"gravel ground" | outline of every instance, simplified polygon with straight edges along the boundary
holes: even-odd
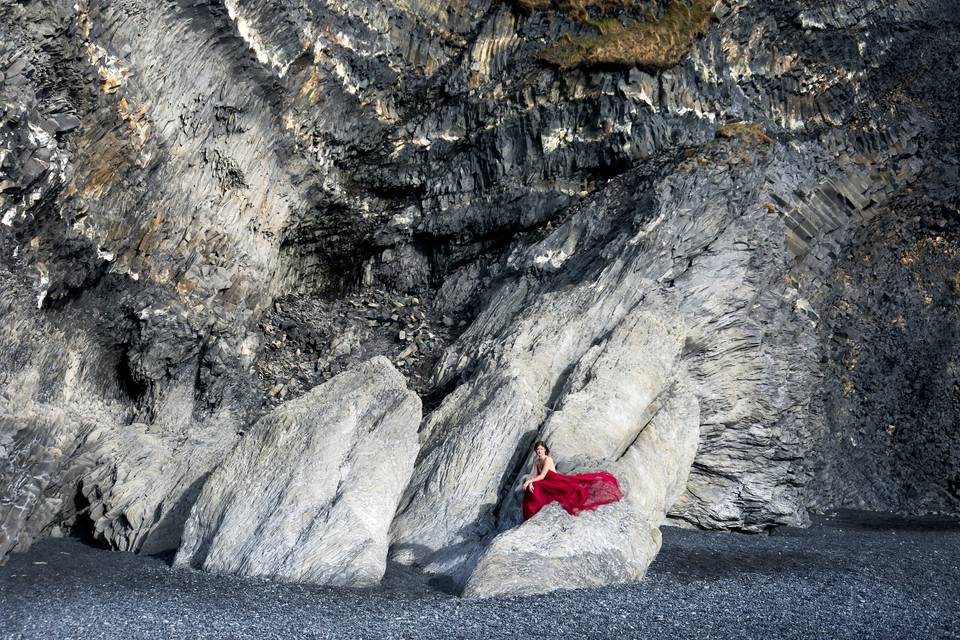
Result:
[[[932,518],[905,518],[845,512],[819,520],[811,529],[780,529],[769,535],[743,535],[664,528],[664,548],[642,583],[529,597],[468,601],[432,590],[419,577],[395,571],[378,590],[333,589],[212,575],[170,567],[165,560],[95,549],[74,540],[44,540],[27,553],[14,555],[0,571],[0,638],[352,638],[758,638],[960,638],[960,521]]]

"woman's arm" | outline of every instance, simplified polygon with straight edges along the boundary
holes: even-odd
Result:
[[[535,482],[543,479],[549,471],[555,471],[554,463],[551,457],[547,456],[545,459],[540,473],[533,476],[524,483],[524,489],[530,487]]]
[[[532,464],[530,473],[525,479],[522,485],[522,490],[527,490],[532,481],[532,479],[536,474],[536,460]]]
[[[535,459],[532,464],[530,473],[522,484],[523,490],[527,490],[538,477],[537,470],[537,460]]]

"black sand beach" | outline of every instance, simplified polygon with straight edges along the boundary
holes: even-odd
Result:
[[[733,638],[960,638],[960,521],[937,518],[913,518],[846,512],[819,519],[810,529],[782,528],[769,535],[742,535],[665,528],[663,549],[642,583],[529,597],[469,601],[435,591],[416,577],[394,572],[379,590],[334,589],[212,575],[169,567],[168,560],[95,549],[70,539],[42,541],[26,554],[15,554],[0,572],[0,637],[5,639],[106,638]]]

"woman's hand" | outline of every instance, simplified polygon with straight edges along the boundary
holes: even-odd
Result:
[[[533,492],[533,488],[534,482],[533,480],[527,480],[524,484],[523,488],[532,492]]]

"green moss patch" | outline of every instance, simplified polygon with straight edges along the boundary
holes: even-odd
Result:
[[[573,37],[565,34],[559,41],[540,52],[539,59],[565,70],[581,66],[636,66],[652,70],[661,70],[676,66],[689,51],[695,41],[708,32],[713,12],[714,0],[670,0],[662,16],[656,18],[651,16],[623,21],[616,18],[591,18],[589,9],[594,8],[602,12],[614,7],[627,10],[637,10],[642,6],[633,0],[586,0],[552,3],[547,0],[516,0],[527,10],[540,10],[550,7],[563,10],[574,18],[596,30],[598,35]]]
[[[772,140],[765,132],[761,125],[755,122],[738,122],[722,125],[716,132],[716,137],[721,138],[736,139],[746,144],[771,144]]]

